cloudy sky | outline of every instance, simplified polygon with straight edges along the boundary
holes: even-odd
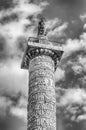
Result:
[[[53,40],[60,41],[62,45],[64,50],[64,54],[60,63],[59,64],[55,74],[56,86],[57,108],[57,130],[86,130],[86,0],[44,0],[0,0],[0,130],[25,130],[28,128],[26,127],[27,121],[26,119],[27,115],[27,101],[28,79],[28,71],[20,69],[22,58],[27,42],[27,38],[30,36],[36,36],[38,18],[39,14],[43,14],[46,18],[46,23],[47,35],[49,39]]]

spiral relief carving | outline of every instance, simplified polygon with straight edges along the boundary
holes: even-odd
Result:
[[[28,107],[28,130],[56,130],[56,101],[55,92],[54,75],[54,61],[48,56],[38,56],[30,61],[29,70],[29,90]]]

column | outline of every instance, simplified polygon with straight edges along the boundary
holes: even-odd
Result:
[[[56,102],[55,89],[54,72],[54,62],[50,56],[46,55],[40,55],[39,53],[39,56],[32,58],[29,64],[29,89],[28,106],[28,130],[56,130]]]

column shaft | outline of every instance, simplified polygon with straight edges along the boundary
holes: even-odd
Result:
[[[28,106],[28,130],[56,130],[56,101],[55,90],[54,73],[54,62],[49,56],[45,56],[43,55],[32,59],[30,62],[29,67],[29,89]]]

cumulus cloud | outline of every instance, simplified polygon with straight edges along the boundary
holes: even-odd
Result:
[[[84,15],[80,15],[80,18],[83,22],[86,18],[86,14],[82,14]]]
[[[8,93],[6,92],[7,93],[3,92],[2,95],[0,91],[0,128],[3,129],[7,130],[10,129],[17,129],[15,130],[22,128],[22,130],[25,130],[26,129],[26,125],[27,121],[26,119],[27,119],[25,115],[26,114],[27,106],[27,97],[23,95],[22,94],[21,92],[17,93],[16,93],[12,91],[11,94],[9,91]]]
[[[0,87],[1,85],[0,89],[1,91],[6,90],[10,90],[8,91],[12,90],[16,92],[21,91],[27,94],[27,92],[28,86],[27,88],[28,81],[27,83],[28,77],[28,72],[23,70],[21,70],[20,64],[21,66],[21,61],[19,62],[16,60],[12,60],[10,61],[6,62],[8,63],[2,64],[1,63],[0,74]]]
[[[53,38],[53,40],[61,38],[59,39],[64,38],[66,37],[66,35],[65,31],[68,27],[68,23],[65,22],[64,24],[60,19],[56,18],[52,20],[48,20],[46,21],[46,25],[45,26],[48,38],[52,40]]]
[[[77,120],[78,121],[86,120],[86,115],[84,114],[85,115],[80,115]]]
[[[55,81],[57,82],[61,80],[64,80],[65,78],[65,70],[61,69],[62,68],[57,68],[57,69],[55,73]]]
[[[59,87],[63,87],[61,88],[60,89],[60,94],[59,92],[59,88],[57,88],[58,90],[56,90],[57,94],[57,113],[62,112],[64,116],[64,120],[70,120],[70,123],[68,124],[71,124],[71,122],[75,122],[79,123],[86,120],[85,116],[86,114],[86,93],[85,89],[86,81],[85,75],[86,69],[86,63],[85,65],[86,59],[86,55],[85,50],[86,52],[86,48],[85,39],[86,41],[85,34],[86,36],[85,31],[80,37],[79,39],[68,39],[66,43],[66,44],[62,45],[64,46],[64,52],[63,61],[65,60],[66,61],[61,63],[63,63],[62,65],[65,71],[65,81],[63,81],[59,83],[55,84]],[[66,57],[67,59],[65,59]],[[64,92],[63,90],[64,88]]]
[[[47,20],[46,22],[46,26],[45,24],[46,29],[50,29],[49,30],[53,29],[61,24],[61,20],[57,18],[55,18],[51,20]]]
[[[81,89],[68,89],[64,95],[61,99],[60,105],[65,105],[73,103],[81,104],[85,102],[84,101],[86,98],[86,94],[85,90]],[[64,99],[64,97],[65,97],[65,98]]]
[[[55,77],[57,77],[56,88],[57,106],[57,115],[59,119],[59,115],[63,115],[61,117],[61,119],[65,121],[62,122],[64,122],[69,120],[69,125],[73,125],[71,126],[66,128],[66,129],[72,127],[72,129],[74,124],[71,123],[76,123],[76,124],[80,123],[84,121],[86,121],[86,93],[85,89],[86,83],[86,48],[86,38],[85,27],[85,23],[83,26],[83,32],[79,37],[74,39],[68,38],[66,42],[63,44],[62,44],[64,51],[63,59],[62,60],[60,64],[61,70],[56,72],[58,72]],[[59,80],[58,73],[59,73],[60,78]],[[80,130],[82,129],[81,127]],[[64,127],[65,128],[65,124]],[[86,129],[86,126],[85,127]]]
[[[59,36],[59,32],[61,35],[62,36],[66,37],[67,34],[67,41],[62,43],[62,45],[64,49],[64,53],[63,58],[60,65],[60,68],[58,68],[55,76],[57,83],[56,82],[56,87],[57,107],[57,111],[58,119],[60,115],[61,117],[62,124],[60,126],[62,125],[63,128],[59,127],[62,129],[68,129],[68,127],[64,128],[66,127],[63,124],[64,121],[66,123],[64,124],[70,125],[69,129],[77,129],[77,128],[81,130],[86,128],[83,123],[81,125],[80,123],[86,121],[86,93],[85,89],[86,83],[86,58],[86,27],[85,23],[86,17],[85,15],[79,15],[81,14],[85,11],[86,3],[84,0],[82,1],[74,0],[72,1],[64,0],[58,1],[60,0],[53,2],[55,6],[57,2],[57,6],[53,9],[53,13],[52,13],[55,17],[58,13],[60,19],[61,18],[66,19],[63,21],[67,21],[69,23],[61,23],[63,22],[59,19],[54,19],[54,22],[51,21],[51,20],[47,22],[48,33],[52,32],[51,33],[55,36],[55,33],[58,41],[60,34]],[[59,29],[60,27],[62,27],[62,30],[60,30]],[[63,30],[63,28],[64,24],[65,26]],[[57,8],[58,6],[58,9],[55,9]],[[54,40],[56,39],[54,38],[53,38]],[[75,127],[72,126],[76,125],[75,126]],[[65,31],[67,30],[68,32]],[[58,75],[59,72],[59,77]],[[78,31],[77,29],[78,27]]]
[[[70,39],[67,40],[65,45],[63,45],[64,50],[65,52],[65,56],[68,56],[75,52],[83,50],[84,52],[86,49],[86,43],[85,45],[86,39],[86,33],[84,32],[80,37],[79,39],[72,39],[74,40]]]
[[[6,44],[8,52],[11,52],[10,54],[10,56],[12,52],[12,56],[13,55],[16,55],[17,51],[16,50],[18,46],[16,46],[16,41],[18,45],[19,44],[16,40],[22,37],[25,39],[26,38],[30,36],[36,35],[35,34],[34,30],[36,29],[37,18],[38,14],[41,14],[44,9],[48,4],[48,3],[44,1],[40,2],[39,0],[39,4],[34,4],[34,2],[30,2],[27,0],[16,0],[16,1],[14,0],[12,4],[16,6],[14,6],[6,9],[7,10],[3,9],[0,12],[0,36],[3,36],[4,42],[6,39]]]
[[[66,23],[62,24],[62,25],[58,27],[53,30],[51,30],[48,34],[49,37],[54,37],[59,38],[66,37],[65,30],[66,30],[68,26],[67,27],[67,23]]]
[[[68,121],[68,119],[72,121],[77,122],[83,120],[81,121],[85,120],[85,115],[86,111],[85,106],[86,108],[86,101],[85,103],[86,99],[86,93],[84,89],[77,88],[75,89],[69,89],[65,90],[62,96],[61,95],[57,104],[57,113],[59,110],[61,114],[62,112],[64,116],[64,119],[67,119]]]
[[[12,91],[10,95],[10,92],[6,93],[8,92],[4,93],[6,92],[2,93],[2,95],[0,92],[0,128],[3,129],[7,130],[11,128],[12,129],[17,129],[15,130],[22,128],[22,130],[25,130],[26,129],[27,117],[26,111],[27,109],[27,97],[23,95],[22,94],[21,92],[17,93],[13,92]]]
[[[6,117],[7,116],[7,112],[9,108],[9,107],[12,103],[12,101],[7,99],[6,97],[2,96],[0,98],[0,105],[1,103],[0,108],[0,117]]]
[[[18,104],[15,106],[10,107],[10,113],[15,116],[21,119],[26,123],[27,123],[27,98],[22,96],[21,95],[19,102],[18,100]]]
[[[86,56],[81,56],[83,55],[79,56],[76,58],[78,58],[76,63],[75,61],[75,65],[74,63],[72,67],[75,73],[79,73],[86,72]]]
[[[43,1],[39,1],[39,3],[38,4],[27,0],[13,0],[11,5],[10,0],[8,3],[10,7],[8,8],[1,8],[0,15],[0,85],[1,85],[0,89],[2,90],[6,88],[10,89],[14,89],[15,91],[26,90],[27,88],[27,75],[26,71],[21,70],[21,58],[23,54],[22,52],[24,51],[26,46],[27,42],[26,38],[34,35],[34,28],[35,30],[38,17],[37,19],[38,14],[40,14],[48,4],[47,2]],[[7,4],[7,2],[3,4]],[[20,84],[21,81],[21,86]]]

